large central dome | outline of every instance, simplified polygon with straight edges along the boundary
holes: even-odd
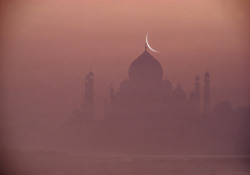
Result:
[[[162,81],[163,75],[163,70],[161,64],[151,55],[145,50],[137,59],[132,62],[128,70],[129,78],[131,81],[140,82],[158,82]]]

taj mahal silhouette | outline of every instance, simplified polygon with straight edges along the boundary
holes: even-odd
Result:
[[[130,118],[134,119],[137,118],[151,118],[149,117],[157,118],[185,114],[197,114],[202,112],[205,114],[210,114],[210,76],[208,72],[205,73],[204,78],[203,110],[201,110],[200,76],[196,76],[194,80],[194,89],[190,94],[188,99],[180,83],[174,88],[169,80],[163,80],[163,69],[161,65],[148,51],[145,45],[145,51],[136,59],[132,62],[128,70],[128,79],[126,79],[121,83],[117,93],[115,90],[111,82],[110,87],[110,91],[109,98],[104,100],[104,120],[126,120]],[[89,72],[85,79],[85,89],[84,110],[83,118],[94,119],[94,76],[93,72]]]

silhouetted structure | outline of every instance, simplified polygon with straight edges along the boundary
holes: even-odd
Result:
[[[128,72],[128,79],[124,79],[116,93],[112,83],[110,85],[109,98],[104,101],[104,115],[106,119],[117,119],[121,118],[126,119],[130,118],[151,117],[171,116],[185,114],[200,114],[200,80],[199,76],[195,76],[194,89],[190,94],[188,100],[186,99],[186,95],[180,83],[178,83],[176,88],[173,88],[172,84],[168,79],[163,80],[163,70],[161,65],[147,50],[147,46],[145,46],[145,51],[136,59],[130,65]],[[84,115],[87,115],[87,118],[94,118],[94,89],[93,72],[89,72],[85,80],[85,96]],[[208,72],[205,73],[204,102],[204,113],[209,115],[210,109],[210,89],[209,85],[210,81]]]
[[[90,71],[85,78],[85,87],[84,104],[84,116],[90,119],[94,119],[94,76],[92,71]]]
[[[198,112],[200,112],[200,80],[199,76],[196,76],[195,81],[195,89],[194,93],[195,97],[195,107]]]
[[[190,94],[190,98],[188,101],[186,98],[186,94],[182,88],[181,84],[179,82],[176,88],[172,88],[172,84],[168,79],[163,80],[163,70],[161,64],[147,51],[147,47],[145,47],[145,51],[136,59],[132,62],[129,68],[128,73],[128,78],[121,82],[119,89],[116,93],[111,83],[110,88],[109,102],[105,101],[105,118],[114,119],[119,119],[137,118],[158,117],[171,116],[184,114],[191,113],[200,113],[200,80],[199,75],[195,77],[194,91]]]
[[[204,102],[203,106],[204,104],[203,108],[204,108],[203,110],[204,114],[209,114],[210,112],[210,75],[207,71],[204,76],[205,77],[204,84],[205,82],[204,91]]]
[[[191,91],[189,98],[190,107],[192,111],[196,113],[200,113],[200,80],[199,76],[196,76],[195,79],[194,87],[194,91]]]

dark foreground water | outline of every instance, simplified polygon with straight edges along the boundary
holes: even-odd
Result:
[[[84,153],[78,154],[61,153],[50,151],[35,151],[15,151],[9,154],[9,165],[11,165],[16,174],[49,175],[250,175],[250,157],[236,156],[175,156],[153,155],[128,155],[90,154]]]

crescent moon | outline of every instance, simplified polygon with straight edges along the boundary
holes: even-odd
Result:
[[[149,45],[148,40],[148,34],[150,33],[147,33],[146,38],[146,43],[149,49],[154,52],[160,52],[156,50],[155,50]]]

